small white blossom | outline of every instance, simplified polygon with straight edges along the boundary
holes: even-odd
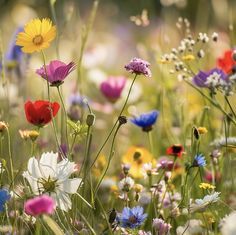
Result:
[[[118,184],[118,188],[122,191],[128,192],[134,185],[134,180],[130,177],[125,177],[125,178],[121,180]]]

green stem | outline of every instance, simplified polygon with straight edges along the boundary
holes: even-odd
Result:
[[[48,75],[46,65],[46,60],[44,52],[41,49],[41,52],[43,60],[44,68],[46,77],[47,85],[47,91],[49,103],[51,103],[50,88]],[[56,140],[57,146],[59,150],[62,155],[62,156],[67,157],[63,155],[65,154],[64,153],[61,148],[59,142],[57,135],[56,127],[55,122],[53,115],[51,105],[50,107],[51,116],[52,120],[52,124],[54,132],[54,135]]]
[[[127,104],[132,88],[137,77],[137,74],[135,74],[135,76],[131,84],[129,89],[128,94],[125,101],[123,106],[119,114],[117,119],[108,135],[101,147],[96,155],[94,160],[91,165],[90,168],[91,169],[95,163],[101,152],[105,146],[113,132],[113,131],[115,128],[119,120],[118,118],[122,115],[125,108]]]
[[[107,172],[110,165],[111,160],[114,155],[114,147],[115,139],[119,130],[119,129],[121,125],[118,125],[113,137],[111,146],[109,156],[107,165],[103,172],[103,173],[100,178],[98,182],[94,191],[94,198],[95,198],[101,184],[103,179],[105,176]]]
[[[63,98],[62,91],[60,91],[60,89],[57,85],[57,89],[60,99],[60,100],[62,104],[63,109],[65,118],[65,124],[66,122],[65,126],[66,142],[67,147],[69,147],[68,131],[67,124],[67,114],[64,101]]]

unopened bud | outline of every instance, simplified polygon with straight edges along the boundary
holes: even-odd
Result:
[[[87,116],[86,123],[88,126],[93,126],[95,122],[95,115],[91,113],[92,114],[88,114]]]
[[[119,116],[118,120],[120,125],[126,124],[127,122],[127,117],[125,116]]]

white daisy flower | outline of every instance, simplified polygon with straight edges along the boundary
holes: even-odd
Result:
[[[207,195],[202,199],[197,199],[196,198],[195,203],[194,203],[190,205],[190,212],[192,213],[199,210],[202,211],[204,211],[207,206],[218,201],[220,199],[219,194],[220,196],[220,192],[215,192],[209,195]]]
[[[128,192],[134,185],[134,180],[130,177],[125,177],[125,178],[121,180],[118,184],[118,188],[122,191]]]
[[[34,194],[38,195],[44,193],[42,194],[47,194],[51,196],[55,200],[56,204],[61,210],[68,211],[71,207],[72,202],[68,194],[72,194],[76,193],[81,183],[81,179],[77,178],[69,179],[70,175],[75,171],[76,164],[74,162],[70,162],[68,159],[64,159],[58,163],[58,153],[48,152],[42,154],[42,155],[39,161],[34,157],[30,158],[28,162],[28,170],[23,173],[23,175],[29,183]]]
[[[221,231],[223,235],[235,235],[236,233],[236,226],[235,222],[236,218],[236,212],[234,211],[231,213],[222,220],[220,224],[221,226]]]

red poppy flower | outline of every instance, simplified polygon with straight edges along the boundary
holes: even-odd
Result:
[[[233,72],[232,71],[233,68],[236,64],[233,58],[233,50],[227,50],[226,52],[225,50],[224,56],[217,59],[217,63],[218,67],[222,69],[225,73],[229,74]]]
[[[170,155],[177,157],[181,157],[184,151],[184,150],[183,146],[179,144],[174,144],[176,145],[173,145],[167,148],[166,152],[169,156]]]
[[[24,107],[27,120],[32,124],[40,127],[44,126],[52,120],[52,116],[54,117],[55,117],[60,107],[60,106],[57,102],[51,103],[48,101],[39,100],[34,102],[28,101],[26,102]],[[51,110],[49,109],[52,109],[52,115],[51,114]]]

